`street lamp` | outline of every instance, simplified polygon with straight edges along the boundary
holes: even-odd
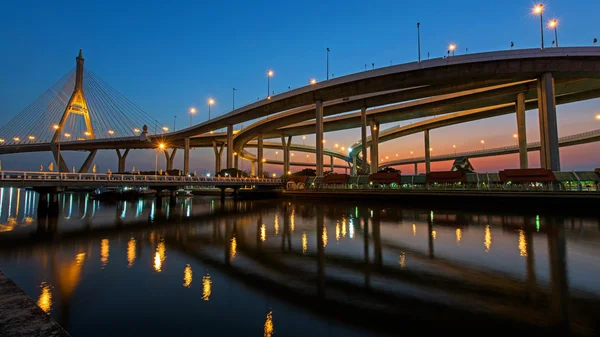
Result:
[[[481,140],[480,143],[482,144],[482,148],[484,151],[485,147],[485,143],[484,140]]]
[[[158,169],[158,152],[165,149],[165,144],[163,143],[159,143],[156,153],[155,164],[155,176],[157,175]]]
[[[555,37],[555,39],[556,47],[560,46],[558,44],[557,28],[558,24],[558,20],[557,19],[553,19],[549,21],[548,26],[550,29],[554,29]]]
[[[600,114],[597,114],[595,117],[595,119],[600,121]]]
[[[192,106],[189,110],[190,116],[190,128],[192,125],[192,116],[198,111],[193,107]]]
[[[317,83],[316,78],[315,80],[314,78],[309,81],[309,82],[311,85],[315,85]]]
[[[452,42],[449,46],[449,50],[452,52],[452,56],[456,55],[455,54],[456,45],[453,43]]]
[[[456,145],[453,145],[454,153],[456,157]]]
[[[533,11],[534,14],[539,14],[540,16],[540,23],[541,41],[541,49],[544,49],[544,43],[543,24],[543,17],[544,5],[542,4],[538,4],[534,6]]]
[[[329,58],[330,48],[325,49],[327,50],[327,59],[326,70],[327,74],[326,79],[329,80]],[[315,82],[316,84],[316,81]]]
[[[278,160],[278,151],[275,152],[276,156],[276,160]]]
[[[211,118],[211,106],[215,104],[215,100],[213,98],[209,98],[207,102],[208,104],[208,120],[212,119]]]
[[[303,145],[304,147],[305,143],[306,136],[304,136],[302,137],[303,143]]]
[[[271,92],[270,89],[270,79],[273,75],[275,73],[271,70],[270,69],[267,73],[268,81],[268,86],[267,99],[270,99],[271,98],[270,93]]]

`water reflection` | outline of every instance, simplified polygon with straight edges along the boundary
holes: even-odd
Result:
[[[106,204],[73,195],[72,204],[66,197],[53,235],[49,235],[50,218],[46,216],[43,235],[35,234],[41,218],[33,221],[33,232],[22,226],[0,234],[0,263],[4,271],[35,298],[39,306],[75,332],[74,337],[92,335],[89,327],[100,321],[116,321],[123,309],[135,312],[126,323],[138,326],[171,318],[194,319],[192,315],[230,317],[232,327],[224,327],[229,335],[245,335],[251,330],[233,331],[236,323],[249,330],[248,320],[254,322],[254,335],[264,319],[264,334],[274,335],[273,314],[268,308],[277,308],[278,329],[276,335],[297,336],[303,335],[326,336],[329,332],[305,322],[335,322],[348,329],[332,336],[374,336],[387,330],[388,323],[413,324],[422,328],[418,336],[441,335],[430,322],[432,313],[444,311],[455,325],[443,326],[450,332],[473,332],[478,318],[501,325],[500,321],[531,328],[539,324],[546,326],[582,326],[597,334],[593,321],[600,313],[600,266],[597,257],[600,252],[600,222],[598,218],[552,217],[543,215],[454,212],[447,210],[404,209],[394,206],[341,203],[315,204],[309,201],[229,202],[195,199],[193,203],[180,201],[170,207],[172,215],[166,216],[167,206],[152,201]],[[209,336],[223,327],[209,320],[201,324]],[[154,330],[139,334],[163,336],[179,335],[153,326]],[[207,271],[202,277],[202,287],[192,287],[194,271]],[[106,289],[125,296],[112,296],[110,303],[104,301],[106,293],[89,289]],[[37,208],[28,201],[21,204],[18,219],[24,220],[25,208]],[[12,218],[16,210],[17,191],[13,191]],[[9,214],[6,190],[3,216]],[[89,314],[90,302],[98,307],[93,316]],[[157,307],[164,309],[160,318],[151,309]],[[328,234],[335,235],[335,244],[328,245]],[[87,224],[74,221],[82,217],[90,220]],[[169,265],[165,268],[167,247],[169,251]],[[69,240],[55,240],[61,235],[68,235]],[[313,327],[316,331],[302,330],[303,325]],[[219,286],[213,298],[213,281]],[[368,331],[355,332],[355,325]],[[186,326],[194,333],[198,332],[194,326]]]

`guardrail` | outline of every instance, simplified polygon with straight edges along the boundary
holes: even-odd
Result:
[[[214,183],[220,185],[230,183],[236,184],[269,185],[275,185],[282,184],[281,179],[265,178],[247,178],[225,177],[174,176],[158,175],[139,175],[117,174],[79,173],[62,173],[44,172],[22,171],[0,171],[0,181],[13,182],[17,181],[22,182],[32,181],[41,182],[120,182],[143,183],[158,183],[163,184],[168,183],[179,184],[183,183],[188,184],[195,184]]]

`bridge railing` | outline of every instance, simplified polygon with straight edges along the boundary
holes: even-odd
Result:
[[[270,184],[281,184],[281,180],[277,178],[248,178],[226,177],[177,176],[152,175],[105,174],[89,173],[61,173],[45,172],[23,171],[0,171],[0,181],[37,181],[60,182],[133,182],[138,183],[142,182],[155,183],[199,183],[204,182],[211,183],[211,182],[220,184],[227,183]]]

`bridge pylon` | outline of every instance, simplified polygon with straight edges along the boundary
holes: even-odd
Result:
[[[82,49],[80,49],[77,57],[76,58],[76,69],[74,90],[73,91],[62,115],[59,124],[54,126],[56,129],[51,142],[51,149],[58,167],[59,172],[69,172],[69,169],[60,153],[60,138],[68,119],[72,114],[82,116],[84,120],[86,128],[85,135],[90,139],[95,139],[95,135],[88,107],[83,88],[84,59],[82,55]],[[85,162],[91,162],[97,151],[92,151]],[[80,172],[85,169],[86,165],[85,164]]]

